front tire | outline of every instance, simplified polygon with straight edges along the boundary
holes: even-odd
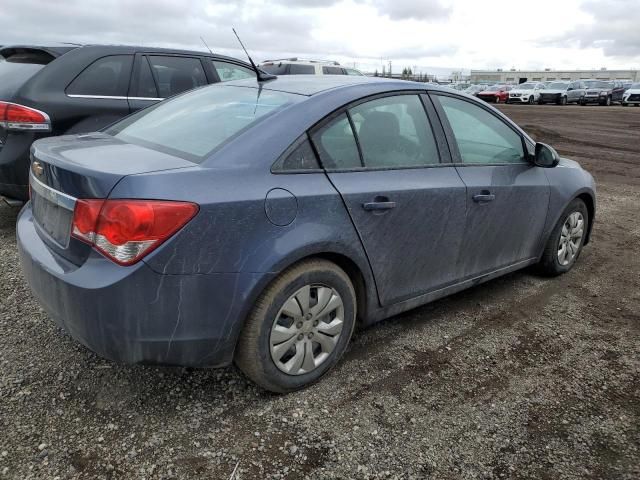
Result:
[[[583,247],[590,221],[586,204],[580,199],[574,199],[565,210],[558,221],[548,240],[539,265],[540,272],[549,276],[556,276],[565,273],[571,269],[579,257]]]
[[[562,96],[560,100],[560,105],[564,106],[567,105],[567,98],[566,96]]]
[[[333,263],[320,259],[305,260],[283,272],[266,288],[257,301],[242,331],[235,354],[235,363],[246,376],[265,389],[279,393],[289,392],[303,388],[317,381],[337,363],[345,351],[353,332],[356,316],[356,295],[352,284],[347,274]]]

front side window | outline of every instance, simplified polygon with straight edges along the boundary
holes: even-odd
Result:
[[[255,73],[253,70],[231,63],[213,60],[213,64],[216,71],[219,77],[222,82],[234,80],[238,80],[255,77]]]
[[[144,55],[139,60],[137,90],[133,95],[134,97],[147,98],[158,98],[158,94],[153,76],[148,60]]]
[[[439,163],[439,159],[435,140],[420,98],[416,95],[396,95],[377,99],[356,106],[349,111],[355,127],[362,154],[365,168],[391,168],[420,166]]]
[[[159,103],[126,118],[107,129],[106,133],[128,142],[182,157],[197,163],[204,161],[211,152],[225,142],[273,114],[305,98],[303,96],[281,92],[223,85],[217,84]]]
[[[313,134],[312,139],[319,153],[323,166],[329,169],[349,169],[362,167],[355,137],[348,118],[346,114],[340,114],[336,119],[324,126]]]
[[[520,163],[524,162],[524,150],[521,136],[501,120],[481,107],[463,100],[443,95],[434,95],[442,107],[453,133],[463,164],[483,164]]]
[[[95,61],[77,76],[69,85],[66,90],[67,95],[110,96],[126,97],[127,95],[133,59],[133,55],[114,55],[101,58]]]
[[[203,85],[208,83],[199,58],[151,55],[148,58],[154,74],[158,88],[159,97],[166,98]]]

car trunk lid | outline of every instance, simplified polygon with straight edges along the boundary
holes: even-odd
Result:
[[[52,250],[76,265],[81,265],[86,259],[91,251],[89,246],[70,236],[76,199],[106,199],[115,185],[125,176],[164,170],[193,167],[192,162],[160,152],[131,144],[102,133],[89,134],[47,138],[35,142],[30,153],[32,158],[30,177],[31,202],[34,219],[38,232]]]

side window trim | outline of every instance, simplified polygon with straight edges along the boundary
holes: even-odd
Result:
[[[428,97],[428,91],[422,90],[400,90],[375,94],[356,100],[339,108],[322,119],[310,128],[308,132],[312,147],[318,156],[319,162],[324,171],[334,173],[347,172],[370,171],[398,170],[447,167],[452,166],[452,154],[446,144],[446,136],[433,104]],[[342,115],[346,114],[357,145],[361,164],[365,165],[357,133],[348,110],[364,103],[381,98],[397,96],[401,95],[415,95],[419,97],[424,109],[434,137],[439,158],[438,163],[415,166],[373,167],[341,168],[326,168],[323,164],[313,137],[315,133]]]
[[[526,158],[521,162],[517,163],[504,162],[488,163],[464,163],[456,141],[454,133],[444,110],[437,97],[441,96],[450,97],[477,106],[492,115],[520,137],[525,157],[532,153],[524,136],[514,127],[488,108],[483,105],[449,93],[448,92],[432,91],[428,93],[432,99],[440,121],[444,130],[447,141],[451,154],[453,165],[458,167],[473,166],[491,166],[514,165],[520,165],[529,164]]]

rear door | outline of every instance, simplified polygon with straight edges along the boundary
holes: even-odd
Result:
[[[381,305],[389,305],[455,282],[455,267],[464,228],[465,187],[449,159],[440,125],[428,119],[435,119],[434,108],[416,93],[397,93],[371,99],[340,112],[312,132],[312,138],[330,180],[341,195],[359,235],[375,276]],[[428,117],[425,106],[431,113]]]
[[[96,60],[89,65],[69,83],[65,90],[66,95],[70,100],[70,111],[74,112],[74,116],[66,119],[59,119],[55,126],[57,130],[66,133],[81,133],[97,131],[130,113],[127,97],[133,62],[133,55],[109,55]]]
[[[432,95],[452,149],[452,156],[459,174],[467,188],[466,201],[466,227],[458,264],[458,274],[464,278],[476,276],[534,258],[539,254],[539,244],[546,219],[550,192],[549,184],[544,169],[533,165],[527,160],[528,154],[524,140],[520,133],[491,109],[460,97],[439,93]]]

